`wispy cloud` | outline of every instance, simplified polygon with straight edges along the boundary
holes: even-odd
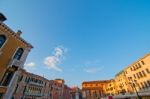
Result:
[[[48,69],[51,69],[61,72],[63,71],[58,65],[61,63],[64,58],[64,54],[67,52],[67,48],[64,48],[63,46],[59,46],[55,48],[54,51],[53,55],[48,56],[45,58],[43,63],[47,66]]]
[[[35,63],[33,62],[28,62],[30,63],[26,63],[25,66],[26,67],[31,67],[31,68],[35,67]]]
[[[95,73],[99,72],[104,68],[102,67],[93,67],[85,69],[84,70],[85,72],[90,73]]]
[[[84,65],[85,65],[84,69],[83,70],[88,73],[95,73],[100,72],[103,68],[104,67],[99,65],[101,65],[101,61],[96,59],[97,60],[90,61],[86,61]]]

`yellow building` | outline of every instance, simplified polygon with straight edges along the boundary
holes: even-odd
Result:
[[[117,90],[116,94],[122,94],[129,93],[131,91],[131,87],[129,86],[127,77],[126,76],[124,71],[119,72],[118,75],[117,73],[115,77],[116,87],[116,92]]]
[[[94,99],[93,96],[93,94],[96,94],[97,97],[99,95],[100,91],[104,94],[108,96],[110,95],[114,95],[114,98],[118,99],[118,98],[120,99],[132,97],[137,97],[137,94],[145,99],[149,99],[150,95],[150,53],[148,54],[147,54],[143,57],[134,62],[130,65],[115,75],[114,79],[110,80],[107,84],[106,82],[102,88],[101,83],[99,87],[98,84],[101,82],[97,81],[85,82],[82,83],[82,87],[83,97],[85,97],[85,99]],[[101,90],[103,89],[104,91]],[[91,98],[86,98],[89,97]]]
[[[132,91],[135,92],[136,92],[136,90],[140,93],[150,93],[150,53],[146,55],[133,63],[126,68],[124,69],[126,77],[128,78],[129,85],[132,87]]]
[[[111,81],[109,80],[104,80],[100,81],[87,81],[82,83],[82,90],[83,98],[86,99],[97,99],[101,97],[104,97],[105,95],[105,89],[104,88],[106,87],[103,87]]]
[[[105,93],[108,97],[109,95],[112,96],[117,94],[117,87],[116,89],[117,85],[116,87],[116,81],[113,79],[111,79],[109,83],[105,85],[105,89],[104,87],[105,91]]]
[[[19,75],[18,72],[19,69],[22,68],[23,68],[25,61],[29,52],[32,47],[32,45],[27,42],[22,38],[21,37],[22,32],[20,31],[16,32],[16,33],[5,24],[4,23],[4,22],[6,19],[4,15],[0,13],[0,98],[4,97],[4,99],[7,97],[7,99],[10,99],[13,93],[14,89],[16,85],[16,80],[18,79],[17,75]]]

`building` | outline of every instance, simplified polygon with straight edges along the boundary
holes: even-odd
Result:
[[[20,70],[21,74],[20,72],[21,75],[19,75],[19,78],[17,82],[17,85],[13,94],[13,98],[16,99],[42,99],[40,98],[45,99],[45,98],[47,99],[51,99],[51,95],[50,94],[51,90],[51,86],[49,84],[49,80],[45,79],[45,78],[38,75],[33,74],[25,71],[26,70],[21,69],[23,70]]]
[[[82,99],[82,90],[81,92],[80,88],[76,87],[72,87],[70,92],[71,96],[71,98],[69,99]]]
[[[109,80],[103,80],[99,81],[87,81],[82,83],[82,91],[83,99],[100,99],[100,98],[105,96],[106,92],[105,94],[105,85],[109,83],[111,81]]]
[[[17,87],[16,85],[15,90],[13,94],[13,98],[16,99],[71,99],[70,89],[71,91],[71,88],[64,84],[65,81],[63,79],[49,80],[41,76],[31,73],[28,72],[23,69],[20,69],[19,72],[20,72],[19,79],[17,81]]]
[[[114,79],[109,80],[105,81],[95,81],[83,82],[82,85],[82,90],[83,98],[86,99],[97,99],[104,96],[105,97],[112,96],[116,99],[132,98],[139,97],[143,97],[143,99],[149,99],[150,97],[150,53],[148,54],[147,54],[143,57],[134,62],[121,71],[115,75]]]
[[[18,78],[19,73],[19,69],[23,68],[24,66],[24,64],[28,55],[28,54],[33,47],[33,46],[26,41],[21,37],[22,32],[20,30],[16,32],[15,32],[3,22],[7,19],[6,18],[1,12],[0,14],[0,98],[8,99],[12,98],[12,95],[14,91],[16,86],[16,82]]]
[[[140,93],[138,94],[145,95],[150,95],[150,53],[148,54],[147,54],[143,57],[134,62],[126,68],[125,67],[124,71],[129,83],[128,84],[132,89],[132,91],[130,91],[135,93],[136,91]]]
[[[116,74],[114,80],[115,80],[116,90],[116,95],[120,94],[124,94],[123,95],[126,93],[127,93],[131,92],[131,88],[128,83],[129,83],[124,71],[120,71],[120,72]]]
[[[113,96],[117,94],[117,90],[116,81],[113,79],[111,79],[109,83],[106,84],[104,88],[106,96]]]
[[[71,95],[70,91],[71,93],[71,88],[66,85],[64,85],[64,87],[63,91],[64,89],[63,94],[63,99],[71,99]]]

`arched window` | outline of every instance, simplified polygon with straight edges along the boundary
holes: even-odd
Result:
[[[0,49],[6,40],[6,37],[4,35],[0,35]]]
[[[22,48],[19,48],[15,54],[14,59],[20,60],[21,57],[24,51]]]

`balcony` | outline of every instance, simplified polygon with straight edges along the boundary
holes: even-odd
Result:
[[[0,93],[6,93],[7,89],[7,87],[5,86],[0,86]]]
[[[32,81],[30,81],[29,84],[35,85],[39,86],[44,87],[44,84],[37,83]]]
[[[29,92],[25,92],[25,95],[28,96],[33,96],[42,97],[42,93],[37,93]]]
[[[11,59],[8,65],[8,67],[12,67],[13,66],[21,68],[23,67],[23,63],[25,62],[15,59]]]

